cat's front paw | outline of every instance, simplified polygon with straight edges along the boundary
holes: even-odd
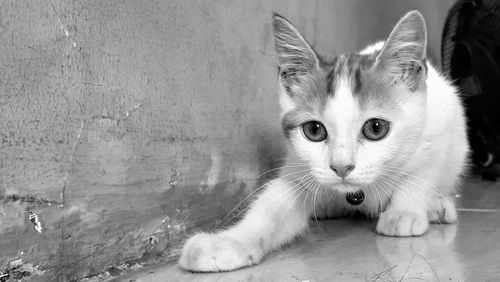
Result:
[[[429,222],[427,217],[419,214],[408,212],[389,210],[381,213],[377,224],[376,231],[381,234],[388,236],[419,236],[424,234],[427,230],[429,226]]]
[[[255,250],[246,250],[241,244],[230,238],[222,235],[202,233],[194,236],[187,241],[183,248],[179,262],[180,266],[186,270],[197,272],[213,272],[228,271],[255,264],[262,258],[261,254],[255,252]]]
[[[445,224],[454,223],[457,221],[457,213],[455,205],[453,201],[447,198],[439,198],[432,203],[428,213],[429,220],[434,223],[447,223]]]

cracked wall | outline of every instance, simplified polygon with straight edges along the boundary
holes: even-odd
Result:
[[[409,9],[419,8],[427,18],[430,29],[430,56],[439,58],[439,40],[446,11],[453,1],[413,1],[385,0],[370,4],[364,1],[142,1],[0,1],[0,281],[18,275],[38,281],[75,280],[108,271],[114,273],[124,265],[135,266],[175,257],[186,234],[196,229],[208,230],[224,224],[243,209],[232,208],[264,180],[252,181],[259,174],[278,165],[283,155],[283,142],[277,110],[275,60],[271,32],[271,12],[276,11],[289,18],[318,50],[324,53],[352,51],[386,36],[397,19]]]

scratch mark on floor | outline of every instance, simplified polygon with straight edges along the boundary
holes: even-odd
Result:
[[[65,199],[66,189],[68,181],[69,176],[73,169],[74,159],[76,154],[77,148],[81,138],[82,133],[86,124],[86,121],[82,120],[81,125],[79,130],[73,147],[71,156],[69,162],[69,166],[66,172],[64,182],[61,193],[61,205],[58,207],[63,208],[65,205]],[[65,231],[64,226],[64,214],[62,214],[61,219],[61,253],[64,253],[64,236],[65,238],[64,231]]]
[[[105,115],[95,115],[89,118],[92,120],[94,120],[105,119],[114,121],[119,126],[120,122],[126,120],[144,104],[142,103],[138,103],[133,107],[129,110],[123,113],[120,113],[121,109],[119,109],[119,113],[115,116]]]
[[[68,170],[66,172],[64,182],[62,189],[61,198],[61,204],[63,208],[64,206],[65,192],[67,186],[67,182],[69,177],[70,172],[72,171],[73,167],[74,158],[76,154],[77,147],[80,141],[83,130],[87,122],[83,121],[82,120],[80,128],[77,135],[72,151],[71,157],[70,157]]]
[[[486,209],[468,208],[457,208],[458,211],[469,212],[474,212],[489,213],[500,212],[500,210],[496,209]]]
[[[69,32],[69,31],[63,23],[61,19],[54,6],[51,3],[51,6],[55,14],[56,14],[59,26],[59,27],[63,32],[66,38],[70,41],[73,48],[76,48],[77,46],[76,42],[72,37]]]

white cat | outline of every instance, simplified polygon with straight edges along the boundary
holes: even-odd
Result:
[[[227,271],[259,263],[266,254],[293,240],[306,229],[311,216],[322,218],[336,217],[358,211],[378,218],[376,232],[390,236],[420,236],[429,228],[429,222],[452,223],[458,219],[452,195],[460,181],[460,176],[465,169],[468,151],[464,111],[456,89],[426,61],[427,39],[425,21],[419,12],[411,11],[398,22],[386,42],[376,44],[357,54],[340,55],[326,60],[317,55],[293,26],[281,16],[275,15],[273,21],[275,44],[279,62],[279,82],[283,129],[291,147],[288,158],[279,178],[270,182],[239,223],[215,234],[204,233],[195,235],[185,243],[179,262],[185,270],[207,272]]]

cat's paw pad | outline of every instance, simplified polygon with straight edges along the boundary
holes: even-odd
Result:
[[[230,238],[224,236],[213,234],[202,233],[194,236],[189,239],[184,246],[179,261],[180,266],[187,270],[197,272],[216,272],[232,270],[257,263],[261,256],[251,254],[246,250],[237,242]]]
[[[418,236],[422,235],[427,231],[429,224],[428,218],[424,216],[409,212],[385,211],[380,216],[377,224],[376,231],[381,234],[388,236]]]
[[[430,209],[428,214],[429,216],[429,220],[434,223],[455,223],[457,220],[457,213],[455,205],[451,200],[444,198],[435,201],[432,205]]]

